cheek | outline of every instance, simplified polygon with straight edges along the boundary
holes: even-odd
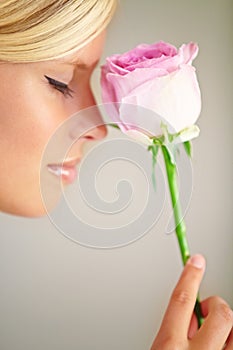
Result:
[[[0,96],[0,200],[0,206],[1,210],[20,215],[32,216],[43,213],[39,184],[40,164],[43,151],[49,139],[59,125],[65,118],[65,109],[59,99],[54,96],[50,97],[43,91],[37,90],[37,94],[29,85],[21,89],[24,93],[17,91],[13,93],[4,88]]]
[[[1,96],[0,103],[0,107],[1,113],[0,117],[1,125],[1,143],[3,143],[5,149],[14,153],[16,157],[22,161],[22,159],[37,156],[41,153],[49,138],[60,123],[64,118],[65,111],[59,99],[52,96],[49,98],[42,88],[38,91],[36,93],[29,84],[21,89],[24,93],[17,91],[13,94],[7,94],[7,92]]]

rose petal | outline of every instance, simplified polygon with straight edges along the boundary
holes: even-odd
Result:
[[[201,100],[199,87],[197,82],[194,68],[191,66],[183,66],[180,70],[175,73],[147,82],[139,86],[123,99],[124,103],[132,103],[153,110],[157,115],[161,116],[168,126],[169,133],[177,132],[191,125],[195,124],[199,116],[201,108]],[[147,120],[142,121],[146,127]],[[155,132],[159,131],[157,126]]]
[[[132,130],[126,130],[125,133],[126,135],[140,143],[145,144],[143,145],[149,146],[153,144],[152,140],[146,135],[140,131],[131,129]]]

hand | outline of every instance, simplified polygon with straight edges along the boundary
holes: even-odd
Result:
[[[198,291],[205,269],[205,261],[202,256],[197,255],[189,259],[173,292],[158,334],[154,341],[151,350],[220,350],[224,348],[226,350],[233,350],[233,313],[225,301],[218,297],[210,297],[201,303],[202,312],[205,320],[201,328],[197,331],[197,321],[193,311]]]

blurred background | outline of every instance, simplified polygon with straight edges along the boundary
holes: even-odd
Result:
[[[39,219],[25,219],[0,213],[0,349],[5,350],[62,350],[66,349],[99,350],[149,350],[158,329],[172,290],[182,270],[181,260],[174,233],[167,236],[164,232],[170,210],[166,204],[161,218],[145,236],[133,243],[120,248],[103,250],[84,247],[63,236],[47,217]],[[233,4],[231,0],[214,1],[189,0],[165,1],[149,0],[142,1],[128,0],[121,0],[115,17],[109,28],[102,64],[106,56],[128,50],[140,43],[151,43],[162,40],[172,43],[177,47],[190,41],[198,42],[200,50],[195,63],[202,93],[203,107],[198,124],[201,130],[200,137],[193,142],[194,150],[193,169],[194,175],[192,199],[185,219],[192,253],[203,253],[207,260],[207,268],[200,294],[203,299],[210,295],[218,294],[233,306],[233,282],[232,187],[233,173],[232,154],[233,142],[232,137],[233,123],[232,112],[233,70],[232,66]],[[93,83],[98,101],[101,102],[99,82],[100,68],[98,67],[93,77]]]

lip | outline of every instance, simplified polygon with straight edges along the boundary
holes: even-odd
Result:
[[[81,159],[75,158],[71,159],[68,159],[61,163],[55,163],[49,164],[47,165],[48,171],[57,177],[62,180],[63,183],[67,184],[71,184],[76,180],[77,176],[77,166]]]

